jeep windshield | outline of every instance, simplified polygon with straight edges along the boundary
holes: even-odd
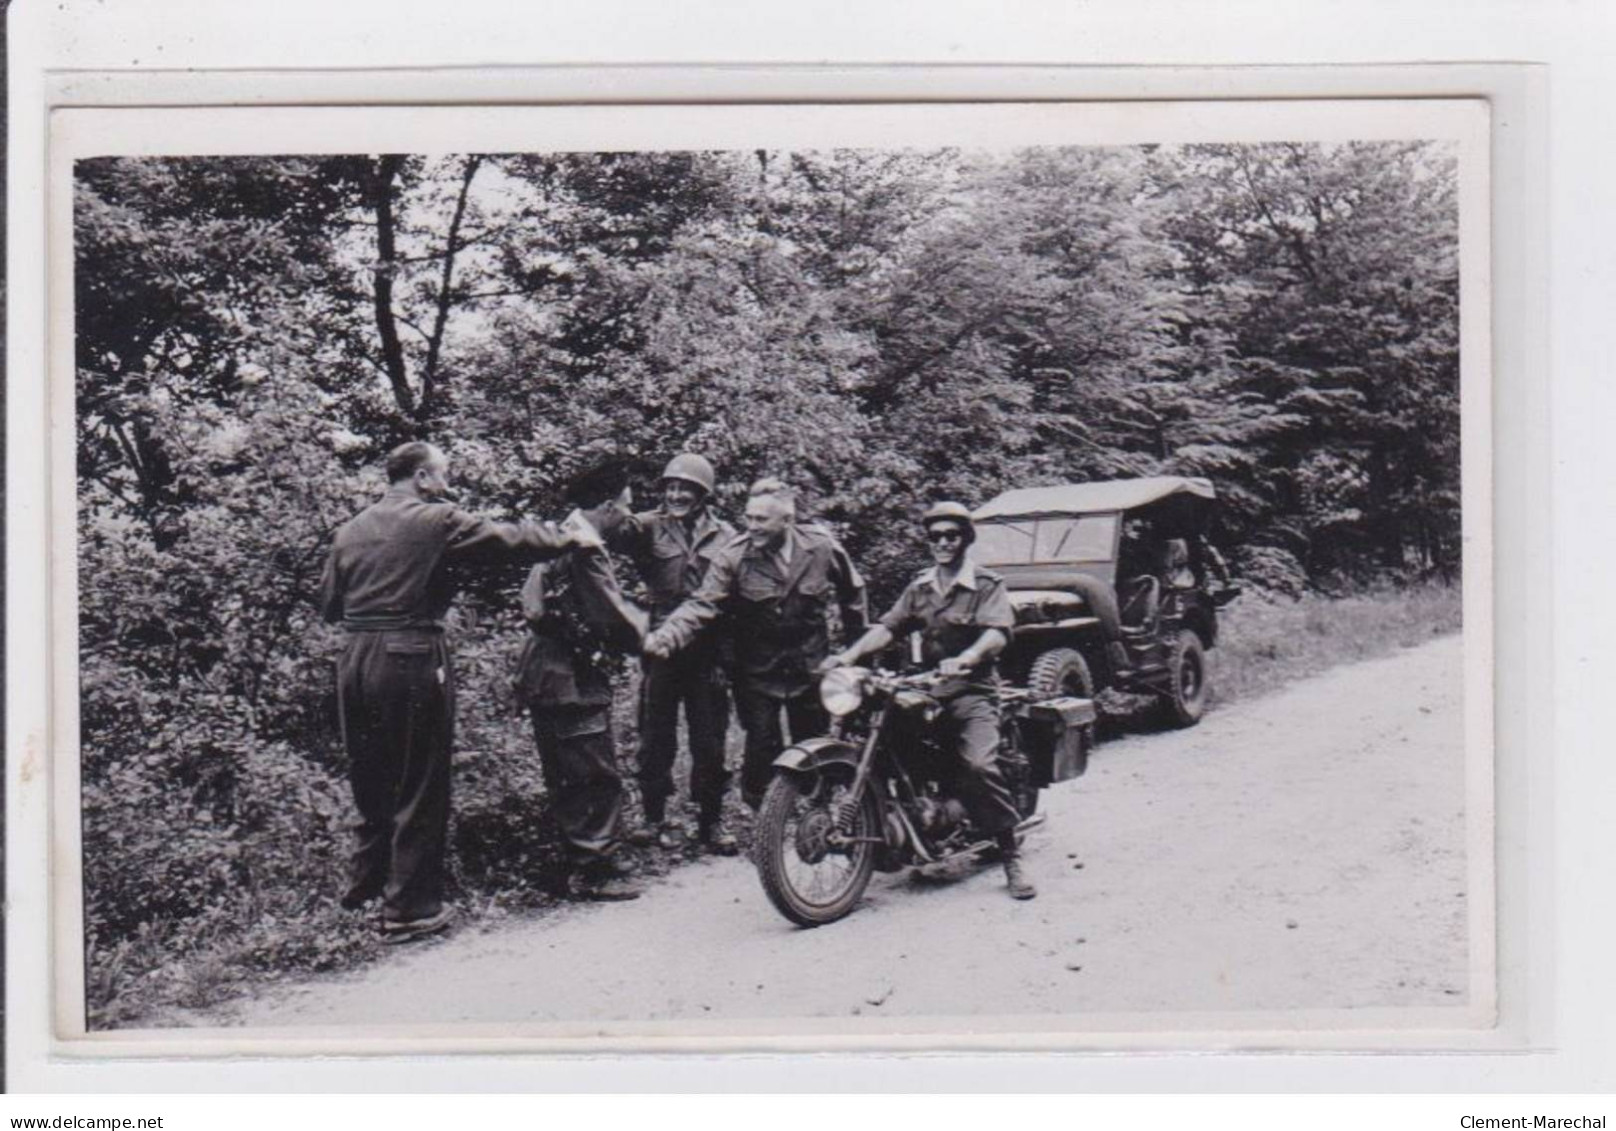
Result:
[[[1108,561],[1113,556],[1118,515],[1113,514],[1079,516],[1053,516],[1020,520],[1002,519],[978,523],[973,555],[983,565],[1020,565]]]

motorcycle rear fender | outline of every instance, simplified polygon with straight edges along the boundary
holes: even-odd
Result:
[[[793,745],[782,752],[772,763],[776,768],[795,773],[814,774],[832,765],[844,766],[850,770],[856,770],[860,756],[859,748],[840,740],[828,737],[815,737]]]

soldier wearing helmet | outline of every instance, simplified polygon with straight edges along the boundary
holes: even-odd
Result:
[[[751,486],[745,512],[747,533],[732,540],[717,556],[701,588],[668,617],[646,640],[645,651],[653,657],[669,657],[711,644],[715,624],[722,619],[733,647],[733,692],[746,742],[740,779],[742,799],[755,811],[760,805],[784,742],[783,714],[794,742],[824,733],[829,723],[818,697],[815,670],[830,650],[831,608],[839,605],[841,627],[849,633],[861,630],[867,621],[863,580],[842,545],[824,527],[797,523],[794,492],[778,479],[760,479]]]
[[[945,708],[939,723],[962,764],[961,792],[976,827],[995,835],[1002,854],[1010,896],[1030,900],[1037,892],[1024,875],[1014,829],[1020,819],[997,759],[1000,720],[993,696],[977,688],[983,680],[992,678],[995,658],[1007,645],[1015,621],[1006,586],[1000,574],[975,565],[967,552],[976,535],[970,510],[957,502],[941,502],[926,510],[921,520],[934,563],[909,584],[892,608],[855,643],[827,661],[826,667],[855,664],[862,656],[885,649],[901,635],[919,634],[922,660],[944,677],[933,693]]]
[[[683,843],[683,825],[668,815],[668,802],[674,792],[672,770],[677,755],[679,713],[683,707],[691,755],[691,798],[698,810],[698,837],[711,851],[732,855],[738,848],[722,819],[722,803],[730,780],[725,764],[725,740],[729,719],[729,703],[717,642],[709,640],[674,660],[645,656],[642,669],[638,776],[647,824],[633,836],[638,843],[674,848]],[[702,455],[686,452],[673,456],[662,475],[662,504],[654,510],[629,516],[606,536],[609,545],[632,560],[647,588],[651,602],[653,629],[700,587],[716,554],[736,536],[735,528],[711,512],[709,504],[715,485],[714,468]]]

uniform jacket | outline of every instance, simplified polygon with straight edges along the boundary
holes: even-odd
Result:
[[[627,556],[633,561],[648,589],[655,622],[659,622],[699,589],[714,559],[736,536],[735,527],[704,508],[693,528],[687,528],[683,520],[660,509],[628,516],[606,536],[610,548]]]
[[[456,589],[451,567],[458,562],[507,559],[546,560],[569,549],[572,541],[549,522],[498,523],[467,512],[447,502],[432,502],[398,489],[389,489],[383,498],[343,525],[336,534],[321,583],[321,610],[326,621],[363,629],[439,628]]]
[[[757,551],[744,534],[731,539],[713,559],[700,589],[665,618],[662,630],[676,650],[684,648],[722,616],[734,644],[733,677],[762,692],[780,696],[797,696],[815,683],[814,669],[829,654],[829,612],[833,602],[840,606],[844,634],[855,636],[863,631],[867,618],[864,582],[843,547],[828,531],[810,525],[789,528],[792,550],[789,563],[783,568],[776,551]]]
[[[622,595],[608,556],[599,550],[578,550],[560,563],[534,565],[522,590],[521,605],[530,633],[518,663],[517,688],[526,703],[547,708],[603,706],[612,702],[611,673],[618,656],[639,653],[646,627],[646,615]]]
[[[920,632],[922,662],[929,668],[970,648],[987,628],[1000,629],[1008,639],[1016,622],[1002,575],[974,564],[968,557],[945,593],[940,587],[937,567],[931,567],[918,574],[879,622],[899,639],[912,632]],[[959,693],[967,681],[949,681],[935,690],[939,698]],[[992,662],[980,665],[973,677],[979,680],[992,674]]]

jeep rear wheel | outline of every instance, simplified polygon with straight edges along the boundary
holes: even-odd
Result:
[[[1169,669],[1172,683],[1163,698],[1163,704],[1169,722],[1178,727],[1189,727],[1199,722],[1204,714],[1208,693],[1208,687],[1205,652],[1199,636],[1194,632],[1187,629],[1180,631],[1171,651]]]

